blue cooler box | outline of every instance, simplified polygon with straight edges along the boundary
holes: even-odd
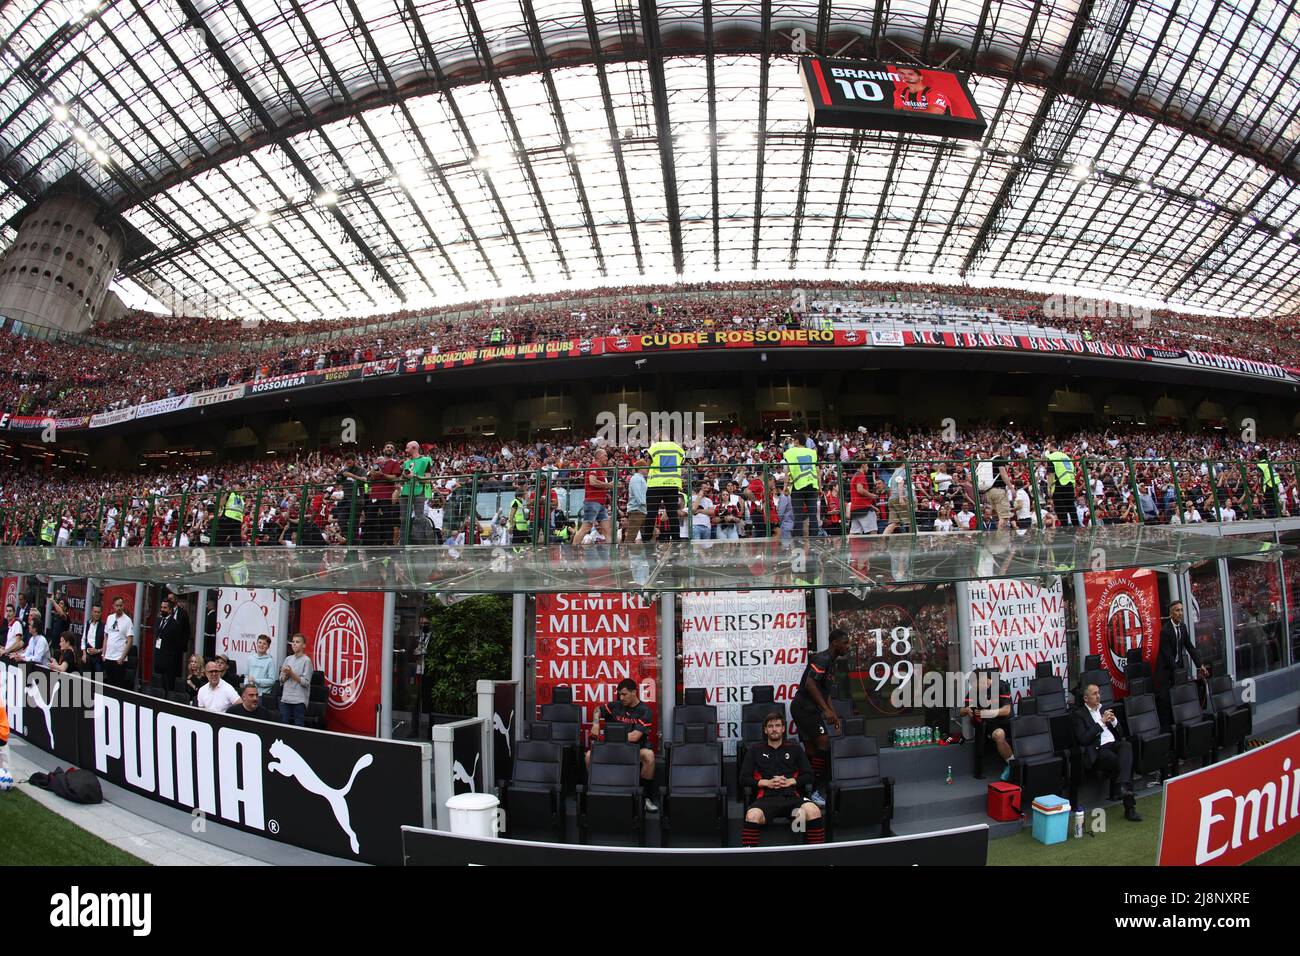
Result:
[[[1071,806],[1068,800],[1062,797],[1053,795],[1044,795],[1035,799],[1032,804],[1032,836],[1046,846],[1067,841],[1071,814]]]

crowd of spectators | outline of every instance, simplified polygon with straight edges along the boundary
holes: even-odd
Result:
[[[574,534],[592,469],[607,469],[614,481],[617,534],[627,535],[628,488],[646,449],[611,446],[595,439],[565,443],[471,440],[410,444],[404,461],[395,451],[327,449],[308,454],[151,472],[48,475],[12,467],[0,471],[0,501],[6,542],[62,544],[99,543],[109,546],[234,543],[234,538],[218,539],[218,516],[226,514],[222,492],[234,488],[241,497],[239,541],[263,544],[392,544],[396,539],[377,523],[391,523],[400,494],[394,481],[376,479],[386,463],[391,477],[421,458],[423,515],[431,524],[431,540],[473,543],[511,540],[511,498],[526,497],[535,537]],[[817,448],[821,484],[818,523],[825,533],[888,534],[912,530],[944,533],[998,527],[996,496],[981,488],[981,463],[1006,458],[1010,525],[1181,524],[1300,514],[1299,440],[1279,439],[1264,449],[1221,432],[1196,435],[1177,431],[1081,432],[1055,438],[1027,431],[979,428],[946,437],[938,430],[869,430],[864,427],[846,432],[819,431],[806,440]],[[713,538],[792,533],[783,455],[789,436],[741,432],[738,428],[704,437],[688,448],[687,477],[678,514],[648,515],[640,535]],[[1044,457],[1053,446],[1073,461],[1076,479],[1062,507],[1056,467]],[[473,521],[467,500],[476,491],[478,523]],[[583,535],[599,541],[602,529],[588,526]],[[539,488],[550,504],[536,508]]]
[[[1005,320],[1082,335],[1097,341],[1178,349],[1194,349],[1300,367],[1300,319],[1191,316],[1156,311],[1149,321],[1110,314],[1067,318],[1044,312],[1042,300],[1020,290],[881,283],[806,282],[797,295],[787,282],[748,281],[687,287],[656,286],[585,290],[357,319],[322,320],[273,328],[270,322],[252,326],[233,320],[134,312],[91,328],[96,337],[124,342],[146,341],[165,351],[168,346],[211,345],[210,354],[141,355],[84,342],[44,341],[5,335],[0,343],[0,409],[28,415],[80,416],[204,389],[315,369],[333,368],[381,359],[413,357],[486,345],[669,331],[770,327],[822,320],[826,293],[847,294],[868,305],[903,298],[942,315],[950,307],[997,311]],[[288,345],[287,337],[329,332],[335,337],[307,344]],[[377,329],[379,322],[399,324]]]

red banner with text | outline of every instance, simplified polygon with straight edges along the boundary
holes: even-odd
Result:
[[[1238,866],[1300,834],[1300,730],[1267,745],[1165,781],[1157,865],[1166,866]]]
[[[315,669],[323,672],[328,693],[327,726],[329,730],[371,736],[375,734],[377,709],[381,703],[384,594],[375,592],[317,594],[300,601],[299,629],[307,640],[307,651]]]
[[[1102,667],[1110,673],[1115,698],[1122,698],[1129,692],[1124,670],[1128,651],[1137,647],[1142,653],[1142,659],[1154,668],[1159,642],[1160,623],[1159,596],[1156,572],[1149,569],[1129,569],[1110,572],[1088,572],[1084,574],[1089,634],[1089,653],[1100,655]]]
[[[571,687],[575,704],[582,708],[585,733],[599,705],[615,701],[617,685],[626,678],[636,682],[640,699],[657,715],[659,660],[655,608],[640,595],[611,593],[561,593],[537,595],[536,644],[536,703],[540,705],[551,703],[555,686]],[[651,732],[652,747],[656,734]]]

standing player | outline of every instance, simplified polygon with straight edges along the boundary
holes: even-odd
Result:
[[[824,844],[824,825],[819,807],[802,796],[799,790],[799,776],[810,774],[810,765],[804,750],[785,741],[785,721],[779,712],[772,712],[765,716],[763,723],[764,740],[750,745],[744,756],[741,771],[742,779],[753,779],[757,785],[756,801],[746,810],[742,832],[742,847],[758,846],[760,829],[774,817],[787,815],[794,819],[802,818],[805,830],[805,844]]]
[[[810,655],[791,705],[791,716],[806,750],[818,786],[811,799],[822,806],[825,802],[821,789],[828,768],[829,736],[827,724],[839,731],[840,721],[831,702],[831,680],[835,661],[849,652],[849,636],[847,631],[838,628],[829,633],[829,649]]]
[[[901,66],[896,69],[903,83],[895,85],[895,96],[894,109],[899,110],[944,115],[952,115],[947,98],[942,92],[936,91],[924,81],[921,71],[913,67]]]

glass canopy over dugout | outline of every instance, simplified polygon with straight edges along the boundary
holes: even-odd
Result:
[[[1137,568],[1179,570],[1215,558],[1276,561],[1292,549],[1273,543],[1136,526],[1007,533],[832,537],[793,540],[673,541],[654,544],[575,548],[570,546],[353,548],[196,548],[178,549],[0,548],[0,570],[6,573],[146,582],[189,587],[264,587],[291,591],[421,591],[452,594],[572,592],[658,592],[809,588],[853,589],[905,584],[931,584],[998,578],[1031,578],[1076,572]]]

